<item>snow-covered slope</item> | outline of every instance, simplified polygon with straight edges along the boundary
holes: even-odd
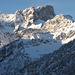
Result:
[[[67,43],[69,44],[64,45],[58,49],[59,45],[60,47],[60,42],[59,44],[55,42],[54,44],[48,40],[44,42],[44,41],[39,39],[37,40],[27,40],[21,39],[23,40],[17,40],[7,45],[0,49],[0,74],[6,75],[5,74],[9,75],[7,74],[11,74],[14,75],[12,74],[21,75],[19,74],[24,75],[26,72],[29,75],[34,75],[36,74],[41,75],[41,74],[45,75],[49,74],[47,75],[51,74],[51,75],[55,74],[57,75],[57,74],[61,75],[64,74],[68,75],[70,73],[72,75],[74,75],[75,71],[75,57],[74,59],[75,55],[75,40],[72,42]],[[52,53],[51,52],[54,50],[57,49],[59,50],[57,50]],[[36,59],[40,57],[40,56],[43,58],[38,59]],[[47,55],[42,56],[44,55],[42,54],[47,54]],[[48,54],[48,53],[50,52],[50,54]],[[34,59],[34,60],[32,59],[33,57]]]
[[[64,45],[57,50],[52,53],[45,55],[41,58],[36,61],[33,62],[25,66],[21,69],[20,68],[19,74],[24,75],[24,74],[33,75],[74,75],[75,73],[75,40],[74,40],[70,42],[69,43]]]
[[[22,11],[20,10],[18,10],[14,13],[16,14],[4,14],[0,13],[0,67],[0,74],[6,74],[8,75],[9,73],[12,74],[18,72],[26,65],[27,65],[45,55],[46,54],[52,53],[54,51],[60,48],[62,45],[67,43],[75,39],[75,23],[70,15],[65,15],[59,14],[61,15],[55,15],[53,7],[54,6],[48,5],[43,7],[40,6],[36,9],[33,7],[28,8]],[[30,75],[30,73],[28,74]],[[14,65],[16,66],[13,66]]]

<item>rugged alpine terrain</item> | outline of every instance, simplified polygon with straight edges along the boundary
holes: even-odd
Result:
[[[75,53],[75,23],[72,17],[73,16],[61,14],[59,15],[55,14],[53,6],[49,5],[43,6],[45,7],[40,6],[35,9],[33,6],[22,11],[20,10],[18,10],[14,13],[16,14],[5,14],[0,12],[0,75],[74,75],[75,73]]]
[[[70,42],[69,43],[64,45],[57,50],[52,53],[50,53],[46,55],[45,55],[41,58],[40,59],[29,64],[25,66],[21,69],[19,70],[19,74],[26,75],[24,74],[31,75],[75,75],[75,40]]]

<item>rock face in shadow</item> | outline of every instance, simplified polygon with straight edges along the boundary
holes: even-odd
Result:
[[[43,7],[41,6],[37,7],[36,12],[38,16],[39,19],[46,21],[49,19],[52,19],[55,15],[53,6],[49,5]]]

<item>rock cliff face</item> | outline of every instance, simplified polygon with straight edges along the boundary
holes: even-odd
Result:
[[[41,6],[37,7],[37,9],[36,9],[33,7],[31,7],[27,9],[23,10],[23,14],[25,18],[26,22],[27,20],[28,25],[33,24],[33,22],[37,20],[38,19],[44,20],[45,21],[49,19],[52,19],[55,15],[53,7],[54,6],[48,5],[43,7]]]
[[[23,13],[25,17],[25,20],[29,20],[33,19],[34,21],[38,19],[44,20],[45,21],[49,19],[52,19],[55,15],[53,6],[49,5],[43,7],[41,6],[37,7],[37,9],[33,8],[35,7],[31,7],[29,8],[24,10]]]
[[[35,11],[37,14],[39,19],[41,19],[45,21],[48,21],[46,20],[54,18],[55,15],[53,6],[49,5],[43,7],[41,6],[37,7],[36,11]]]
[[[17,10],[14,15],[14,19],[16,23],[18,23],[23,22],[24,18],[23,14],[21,10]]]
[[[57,31],[58,29],[62,28],[69,26],[72,24],[72,20],[69,19],[67,16],[67,15],[64,16],[64,15],[60,14],[60,15],[57,15],[52,19],[51,20],[50,19],[46,21],[43,28],[46,29],[47,31],[54,32]],[[66,19],[67,17],[68,19]],[[66,16],[66,17],[65,16]]]
[[[34,7],[30,7],[30,8],[23,10],[23,14],[25,18],[25,21],[29,24],[33,24],[33,22],[35,18],[34,15],[35,17],[34,12],[35,12],[35,8]]]

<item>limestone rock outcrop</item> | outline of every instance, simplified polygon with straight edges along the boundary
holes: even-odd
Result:
[[[53,6],[49,5],[47,5],[43,7],[41,6],[37,7],[36,12],[38,16],[38,18],[43,19],[41,20],[48,21],[46,20],[50,19],[54,18],[55,15]]]
[[[34,24],[32,23],[38,19],[40,19],[46,21],[46,20],[54,18],[55,15],[53,6],[49,5],[47,5],[43,7],[41,6],[37,7],[37,9],[34,8],[34,6],[31,7],[24,10],[23,9],[23,14],[25,18],[25,20],[28,26],[29,25]]]
[[[46,29],[47,31],[54,32],[61,28],[63,28],[72,24],[72,20],[68,19],[66,19],[67,17],[65,19],[66,14],[65,16],[61,14],[59,15],[57,15],[52,19],[51,20],[49,19],[46,21],[42,29]]]

